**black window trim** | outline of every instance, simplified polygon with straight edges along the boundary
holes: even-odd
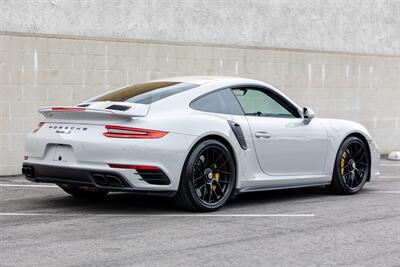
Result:
[[[234,89],[251,89],[260,91],[264,93],[268,96],[270,97],[283,107],[294,116],[293,119],[303,118],[298,108],[291,103],[284,97],[282,96],[274,90],[268,87],[259,85],[237,85],[229,88]],[[290,119],[291,117],[270,116],[266,116],[263,118],[286,118]],[[245,110],[244,112],[243,108],[240,103],[239,104],[242,109],[245,116],[252,116],[250,115],[246,115]],[[240,101],[235,97],[238,102]]]

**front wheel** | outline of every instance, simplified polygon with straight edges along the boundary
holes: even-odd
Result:
[[[370,161],[369,152],[365,143],[357,137],[351,136],[343,141],[339,149],[336,159],[332,181],[330,187],[331,191],[338,194],[353,194],[358,192],[362,189],[368,178],[370,169]]]
[[[67,193],[77,198],[101,198],[108,194],[108,191],[100,190],[96,188],[82,187],[68,185],[59,184],[57,185]]]
[[[236,177],[236,170],[233,156],[225,146],[220,142],[216,140],[206,140],[195,147],[188,157],[184,166],[181,177],[179,188],[174,200],[177,205],[185,209],[195,211],[215,211],[224,205],[229,198],[235,185]]]

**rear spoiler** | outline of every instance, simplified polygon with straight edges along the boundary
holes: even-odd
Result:
[[[70,115],[78,115],[76,116],[87,114],[93,114],[123,117],[146,117],[149,107],[148,105],[136,105],[136,106],[124,111],[122,110],[114,110],[99,108],[92,108],[84,107],[68,106],[46,107],[39,109],[39,112],[47,118],[53,118],[60,117],[56,115],[63,115],[68,113]]]

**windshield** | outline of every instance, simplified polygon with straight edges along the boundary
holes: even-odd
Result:
[[[150,104],[154,102],[172,95],[194,88],[199,85],[191,83],[171,82],[150,82],[148,83],[136,84],[113,91],[107,94],[103,95],[91,100],[91,102],[106,101],[126,102],[144,104]]]

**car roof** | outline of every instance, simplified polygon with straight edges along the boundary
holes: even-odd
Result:
[[[149,81],[150,82],[164,82],[191,83],[199,85],[199,86],[185,92],[179,94],[173,95],[176,97],[182,97],[185,95],[190,101],[197,97],[209,92],[216,90],[222,86],[243,85],[258,85],[266,87],[278,94],[284,98],[295,107],[297,108],[300,114],[302,109],[292,100],[287,96],[277,89],[271,85],[259,80],[252,79],[232,76],[210,76],[183,76],[177,77],[165,78]],[[174,98],[165,98],[164,101],[168,101]]]
[[[259,81],[251,79],[229,76],[182,76],[178,77],[175,77],[159,79],[158,79],[154,81],[173,82],[183,82],[192,83],[200,85],[211,83],[221,82],[226,81],[224,82],[233,81],[246,81],[254,83],[259,83]]]

